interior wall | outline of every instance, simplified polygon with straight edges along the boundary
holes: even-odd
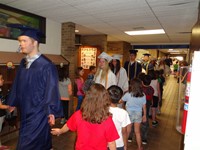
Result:
[[[105,51],[106,53],[107,49],[107,35],[84,35],[86,36],[81,36],[81,42],[82,46],[93,46],[98,48],[101,52]]]
[[[41,53],[46,54],[55,54],[60,55],[61,53],[61,24],[48,19],[46,19],[46,44],[40,44],[40,47]],[[16,52],[18,48],[18,42],[17,40],[13,40],[9,39],[0,38],[0,44],[1,42],[0,51],[11,52]]]

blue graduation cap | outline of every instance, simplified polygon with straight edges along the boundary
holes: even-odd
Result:
[[[7,27],[16,28],[21,30],[21,34],[18,36],[27,36],[32,38],[40,43],[41,42],[41,38],[44,38],[45,36],[40,30],[27,26],[20,24],[7,24]]]
[[[133,54],[137,54],[138,50],[134,49],[128,51],[130,52],[128,53]]]
[[[145,56],[151,56],[151,54],[147,53],[142,54]]]

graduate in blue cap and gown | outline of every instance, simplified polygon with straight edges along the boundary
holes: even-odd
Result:
[[[52,149],[52,143],[50,131],[51,130],[51,126],[55,124],[55,117],[59,117],[62,116],[62,111],[60,103],[60,97],[58,87],[58,77],[57,70],[54,64],[47,58],[39,52],[39,46],[40,40],[42,35],[40,31],[29,27],[17,24],[12,24],[7,26],[9,27],[16,28],[21,30],[22,32],[18,39],[20,48],[20,52],[25,54],[27,56],[21,60],[20,65],[11,90],[8,100],[8,105],[17,107],[20,112],[20,126],[19,137],[18,141],[17,150],[48,150]]]
[[[151,71],[154,71],[154,65],[152,61],[150,60],[149,56],[151,56],[151,54],[147,53],[142,54],[144,55],[142,64],[142,68],[144,69],[145,74],[147,74]]]
[[[129,81],[130,83],[131,79],[137,78],[135,77],[139,76],[137,75],[142,72],[142,67],[140,63],[136,61],[136,58],[138,50],[134,50],[136,49],[132,50],[129,50],[130,56],[130,60],[125,62],[124,65],[124,67],[127,73]]]

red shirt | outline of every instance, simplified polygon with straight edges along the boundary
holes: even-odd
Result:
[[[154,89],[150,86],[143,86],[142,89],[143,87],[143,92],[144,92],[146,96],[146,100],[151,101],[152,101],[153,96],[154,92]]]
[[[77,131],[77,137],[76,146],[76,150],[107,150],[107,146],[108,142],[110,142],[114,141],[119,138],[116,128],[113,122],[112,117],[108,117],[108,119],[104,121],[100,124],[94,124],[86,121],[82,119],[82,114],[80,110],[74,113],[67,122],[67,124],[68,128],[72,131]]]

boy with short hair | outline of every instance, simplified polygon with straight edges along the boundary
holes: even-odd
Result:
[[[146,97],[146,117],[147,119],[145,123],[144,121],[141,125],[142,144],[147,144],[147,137],[149,126],[149,119],[148,121],[149,116],[149,112],[151,108],[153,98],[154,90],[150,85],[151,81],[151,76],[147,75],[144,75],[142,80],[143,84],[142,88],[144,93],[145,93]]]
[[[111,100],[110,112],[112,113],[112,118],[117,130],[120,137],[120,138],[115,141],[116,143],[117,150],[126,150],[127,148],[127,125],[131,124],[129,116],[126,110],[123,109],[118,107],[119,102],[123,94],[123,93],[122,89],[119,86],[113,85],[107,89],[110,96]]]

